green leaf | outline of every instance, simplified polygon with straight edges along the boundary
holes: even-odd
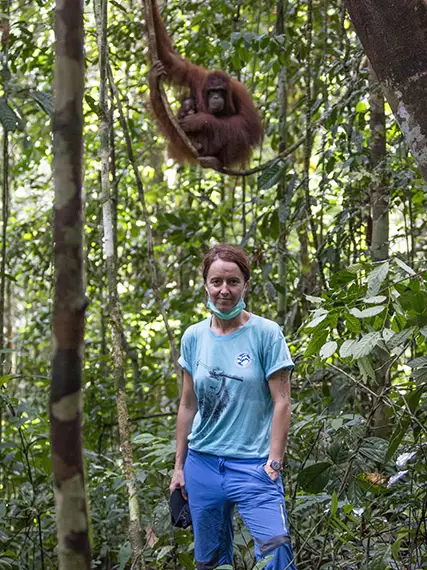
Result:
[[[350,310],[350,314],[359,319],[363,318],[367,318],[375,316],[380,313],[385,309],[385,306],[381,305],[383,306],[372,307],[365,309],[361,311],[357,308],[353,308]]]
[[[16,283],[18,283],[18,279],[14,276],[6,272],[5,271],[4,276],[5,278],[10,280]]]
[[[360,320],[346,312],[345,316],[345,320],[348,328],[351,333],[358,334],[361,332],[361,325]]]
[[[320,357],[324,359],[328,358],[334,354],[338,347],[338,343],[334,341],[330,341],[323,345],[321,349],[320,350]]]
[[[371,570],[389,570],[391,567],[389,562],[391,555],[391,546],[386,546],[376,552],[372,558],[369,568]]]
[[[346,270],[350,273],[356,274],[357,275],[363,268],[364,267],[363,264],[359,263],[354,263],[356,264],[350,264],[352,265],[348,266]]]
[[[328,483],[331,464],[328,462],[319,462],[303,469],[298,474],[297,481],[302,488],[307,492],[314,493],[318,493],[322,491]]]
[[[297,495],[296,499],[297,503],[295,507],[293,512],[303,513],[310,510],[312,507],[316,507],[320,505],[323,505],[330,502],[330,495],[326,494],[308,495]]]
[[[265,190],[271,188],[277,184],[278,184],[282,177],[286,168],[286,163],[283,159],[279,159],[272,162],[262,173],[259,177],[257,182],[259,190]]]
[[[309,295],[305,295],[305,298],[312,303],[317,305],[321,304],[326,300],[320,297],[316,297]]]
[[[360,371],[363,377],[364,381],[369,380],[367,379],[375,380],[376,376],[370,358],[366,357],[363,357],[358,359],[357,363]]]
[[[243,45],[241,46],[237,46],[236,51],[237,49],[238,55],[240,60],[243,64],[248,61],[248,53],[244,46]]]
[[[399,301],[403,308],[407,311],[413,310],[416,314],[422,315],[427,307],[427,293],[423,291],[415,292],[409,290],[400,296]]]
[[[398,266],[410,275],[412,276],[416,274],[416,272],[410,267],[400,259],[397,256],[394,260]]]
[[[381,339],[381,332],[372,332],[363,336],[355,345],[352,350],[354,358],[358,359],[363,357],[369,355],[377,344]]]
[[[328,521],[328,525],[329,524],[331,528],[334,528],[338,530],[340,536],[344,534],[345,535],[354,539],[356,538],[354,534],[353,534],[351,530],[340,518],[331,516]]]
[[[325,310],[324,314],[321,315],[314,318],[311,322],[306,325],[306,328],[311,329],[309,328],[314,328],[319,324],[325,320],[328,315],[328,314]]]
[[[343,510],[346,515],[350,515],[353,511],[354,507],[352,504],[347,503],[343,505]]]
[[[345,341],[344,342],[340,348],[339,353],[342,358],[352,357],[353,355],[353,349],[355,345],[357,345],[358,341],[354,339],[349,339]]]
[[[261,225],[260,228],[262,236],[266,239],[273,238],[274,240],[278,239],[280,232],[280,227],[278,211],[277,210],[265,216]]]
[[[332,494],[330,512],[332,516],[335,516],[337,512],[338,504],[338,496],[334,489]]]
[[[421,387],[416,390],[410,393],[406,396],[406,400],[408,404],[410,411],[414,414],[418,408],[421,396],[424,392],[424,389],[425,388]]]
[[[11,375],[0,376],[0,386],[4,385],[10,380],[15,378],[15,375],[11,374]],[[10,349],[4,349],[0,351],[0,354],[7,352],[10,352]]]
[[[371,461],[378,463],[382,463],[385,457],[387,442],[380,438],[375,437],[371,437],[365,439],[359,449],[359,455]]]
[[[389,443],[387,451],[386,450],[385,461],[387,462],[393,457],[397,450],[401,442],[407,431],[410,424],[409,418],[406,422],[406,420],[400,425],[396,428],[391,437]]]
[[[370,304],[377,304],[382,303],[387,300],[387,297],[383,295],[380,295],[376,296],[363,299],[365,303]]]
[[[253,570],[261,570],[273,559],[273,555],[270,555],[257,562],[259,563],[257,563],[253,568]]]
[[[415,368],[426,367],[427,365],[427,356],[423,356],[411,360],[408,362],[408,366],[412,367],[410,368]]]
[[[390,439],[387,451],[386,450],[385,460],[389,461],[394,455],[407,432],[412,420],[409,414],[405,410],[405,415],[393,433]],[[418,408],[421,396],[423,394],[424,388],[420,388],[406,395],[406,401],[411,413],[414,414]]]
[[[19,130],[23,131],[24,129],[23,124],[21,119],[4,98],[0,98],[0,121],[3,126],[5,130],[11,132]]]
[[[396,333],[390,338],[386,341],[387,346],[391,349],[395,348],[405,343],[412,335],[414,331],[414,327],[410,327],[412,328],[405,329],[397,333]]]
[[[387,277],[389,272],[389,262],[385,262],[376,266],[370,274],[369,273],[367,280],[368,284],[367,298],[377,295],[380,289],[383,282]]]
[[[341,286],[356,280],[357,278],[357,274],[345,270],[341,270],[333,274],[331,278],[331,284],[334,289],[338,289]]]
[[[427,380],[427,367],[423,367],[423,368],[414,369],[411,375],[415,380],[422,382],[426,382]]]
[[[38,104],[47,115],[52,116],[53,110],[52,94],[48,92],[39,91],[35,90],[29,90],[29,94]]]
[[[237,53],[235,52],[234,52],[231,57],[231,61],[232,65],[235,69],[239,69],[241,67],[240,65],[240,61]]]
[[[147,477],[147,473],[146,472],[141,470],[137,470],[135,474],[135,476],[138,482],[142,484],[144,483]]]
[[[157,560],[159,560],[163,558],[176,547],[172,546],[174,545],[166,545],[161,548],[156,556]]]
[[[329,334],[328,330],[319,330],[314,333],[312,338],[307,347],[305,354],[307,357],[318,353],[320,349],[324,344]]]
[[[120,549],[118,554],[119,570],[124,570],[125,567],[127,563],[130,559],[131,558],[132,550],[131,546],[129,542],[127,542],[123,545],[122,545]]]
[[[348,458],[349,454],[348,449],[343,441],[339,439],[332,442],[327,452],[329,457],[330,457],[334,464],[341,464],[345,462]],[[336,418],[337,420],[341,418]],[[333,429],[335,427],[332,425]],[[341,423],[342,426],[342,420]]]
[[[392,545],[392,553],[393,559],[397,562],[399,562],[399,555],[401,543],[402,539],[398,538],[400,539],[395,540],[393,544]]]
[[[188,570],[192,570],[194,569],[194,565],[193,558],[189,553],[185,552],[182,552],[178,553],[178,558],[179,562],[184,569]]]
[[[151,434],[147,433],[142,433],[134,436],[133,441],[136,444],[142,444],[142,445],[146,444],[150,444],[155,440],[157,443],[160,439]],[[167,440],[163,440],[164,442]]]

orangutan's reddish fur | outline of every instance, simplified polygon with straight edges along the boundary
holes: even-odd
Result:
[[[185,119],[186,131],[190,139],[195,142],[202,141],[202,156],[215,156],[226,167],[237,165],[244,166],[248,161],[253,147],[262,141],[263,129],[259,115],[245,86],[222,71],[209,71],[192,63],[178,54],[173,47],[161,17],[157,1],[154,0],[154,21],[159,59],[163,63],[167,76],[167,80],[178,86],[189,88],[191,97],[195,99],[197,112]],[[154,78],[150,75],[150,95],[152,106],[161,130],[169,142],[169,155],[180,163],[197,162],[175,131],[164,111]],[[208,87],[219,82],[225,90],[225,108],[221,115],[213,115],[208,108]]]

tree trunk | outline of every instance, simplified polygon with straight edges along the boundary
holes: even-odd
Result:
[[[287,222],[289,215],[289,202],[287,189],[286,170],[284,167],[278,189],[278,207],[280,231],[278,242],[278,275],[279,287],[277,304],[278,320],[281,326],[284,326],[287,312],[287,259],[288,255],[287,248],[288,233]],[[287,139],[287,71],[286,65],[282,65],[279,74],[278,91],[279,113],[279,154],[286,149]],[[285,0],[277,0],[276,7],[276,35],[280,37],[284,37],[285,31]]]
[[[53,315],[54,348],[49,409],[50,414],[52,457],[56,506],[59,566],[60,570],[82,570],[91,568],[86,495],[83,468],[81,433],[82,400],[81,389],[84,331],[84,315],[87,302],[84,295],[83,262],[82,166],[82,134],[83,120],[82,105],[84,81],[83,36],[83,0],[56,0],[56,49],[53,127],[53,168],[55,192],[54,219],[54,241],[55,293]]]
[[[384,162],[386,155],[386,133],[384,99],[382,95],[379,91],[379,87],[374,74],[370,71],[369,81],[370,87],[370,122],[371,140],[370,165],[373,172],[373,183],[371,187],[370,196],[372,223],[372,235],[371,254],[374,262],[378,262],[386,260],[389,254],[389,201],[390,197],[389,188],[385,179]]]
[[[1,245],[0,280],[0,376],[5,375],[6,362],[4,350],[5,346],[5,337],[4,333],[5,317],[6,278],[7,254],[7,229],[9,214],[9,181],[8,166],[9,162],[8,143],[8,132],[4,128],[3,135],[3,169],[2,192],[2,229],[1,236],[2,240]],[[2,407],[0,407],[0,443],[2,443],[2,430],[3,418]]]
[[[372,225],[371,254],[373,262],[380,262],[389,258],[389,204],[390,194],[385,174],[384,163],[386,156],[386,126],[384,102],[376,77],[370,66],[369,75],[370,97],[370,124],[371,140],[370,161],[373,177],[373,181],[370,191],[370,200]],[[375,385],[372,389],[379,395],[390,382],[388,362],[390,357],[389,351],[377,346],[373,353],[375,376]],[[376,436],[387,438],[390,434],[390,427],[385,403],[381,400],[378,404],[374,401],[375,411],[373,420]]]
[[[7,253],[7,230],[9,218],[10,197],[9,196],[9,134],[7,128],[3,127],[3,153],[2,160],[3,164],[2,189],[2,220],[1,243],[0,282],[0,376],[5,375],[6,362],[4,350],[5,346],[5,336],[4,332],[5,322],[5,312]],[[2,54],[3,64],[2,74],[3,76],[3,82],[4,98],[7,103],[8,96],[8,82],[7,78],[10,73],[8,69],[9,53],[7,41],[4,44],[4,53]],[[5,25],[9,26],[10,8],[9,2],[5,3],[3,0],[1,7],[3,13],[2,18]],[[0,445],[2,442],[2,430],[3,418],[2,407],[0,407]]]
[[[305,130],[304,153],[304,169],[303,186],[305,198],[305,215],[307,219],[307,225],[311,232],[312,236],[312,243],[314,251],[314,255],[318,266],[318,272],[322,288],[326,290],[327,286],[322,260],[320,254],[319,241],[317,233],[317,229],[311,205],[310,185],[311,161],[313,141],[313,126],[312,122],[313,104],[313,63],[312,59],[313,41],[313,0],[306,0],[307,21],[305,33],[306,43],[305,78]]]
[[[427,3],[423,0],[396,0],[392,2],[388,0],[346,0],[347,7],[354,26],[396,118],[425,180],[427,181],[427,109],[425,103],[425,95],[427,91]]]
[[[143,549],[143,536],[140,518],[140,507],[138,495],[138,484],[135,476],[131,438],[129,426],[129,416],[126,398],[125,385],[124,335],[121,314],[119,297],[117,289],[117,262],[115,252],[115,244],[117,240],[113,230],[113,206],[109,181],[110,159],[110,146],[109,135],[111,128],[107,94],[108,90],[107,69],[108,64],[107,39],[107,16],[108,0],[95,0],[95,12],[98,40],[100,79],[100,93],[99,98],[100,120],[101,175],[104,240],[108,285],[109,312],[112,334],[112,354],[116,394],[116,400],[120,442],[120,448],[123,460],[124,474],[127,483],[129,516],[129,536],[132,552],[132,569],[141,570],[145,568],[142,555]]]
[[[9,215],[9,136],[8,132],[5,128],[3,131],[3,169],[2,192],[2,222],[1,245],[0,282],[0,351],[4,350],[4,340],[5,310],[6,288],[7,244],[7,230]],[[0,376],[3,372],[4,353],[0,352]]]

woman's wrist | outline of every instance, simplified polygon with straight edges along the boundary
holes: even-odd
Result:
[[[268,466],[275,471],[280,471],[282,466],[281,458],[279,457],[269,457],[266,464]]]
[[[264,467],[264,470],[270,478],[271,479],[275,482],[278,478],[280,473],[280,469],[278,470],[272,468],[272,466],[267,463]]]

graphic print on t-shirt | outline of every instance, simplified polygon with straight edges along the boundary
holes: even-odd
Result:
[[[242,352],[238,354],[237,355],[235,359],[235,364],[241,368],[245,368],[249,366],[252,362],[253,358],[250,352]]]
[[[243,377],[225,373],[220,367],[211,367],[198,360],[196,366],[201,366],[208,370],[208,376],[211,381],[204,392],[199,397],[198,405],[200,414],[202,419],[212,418],[218,420],[230,401],[230,397],[226,382],[226,379],[234,380],[239,382],[243,382]]]

